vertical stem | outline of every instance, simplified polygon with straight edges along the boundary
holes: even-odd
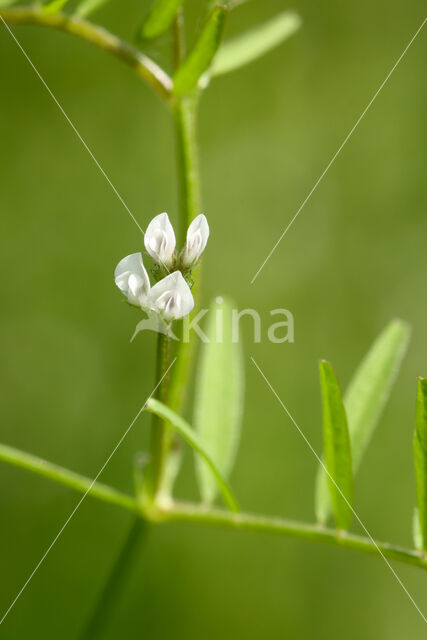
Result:
[[[173,113],[175,128],[177,152],[177,166],[180,207],[180,221],[178,235],[178,247],[183,246],[187,228],[192,219],[200,212],[200,187],[197,146],[196,118],[198,98],[196,94],[179,98],[173,105]],[[181,460],[180,447],[170,426],[154,417],[152,430],[151,463],[151,495],[154,500],[160,502],[169,500]],[[183,342],[183,321],[174,328],[180,339],[176,352],[176,359],[172,373],[172,380],[168,403],[171,408],[178,412],[182,411],[188,385],[194,353],[194,345]],[[173,27],[174,35],[174,65],[177,69],[185,57],[185,44],[183,7],[177,12]],[[197,298],[196,290],[200,289],[200,272],[198,286],[193,288],[193,295]]]
[[[194,217],[201,212],[200,180],[197,137],[197,124],[198,92],[193,93],[176,99],[173,109],[177,156],[177,170],[180,211],[180,221],[178,238],[180,247],[184,245],[187,227]],[[183,322],[181,321],[178,334],[181,339],[176,353],[177,359],[174,366],[169,402],[169,406],[177,412],[181,412],[183,408],[194,356],[194,344],[183,342]],[[175,67],[179,66],[185,56],[185,43],[183,13],[181,9],[177,14],[174,26],[175,58]],[[192,292],[196,301],[199,297],[201,280],[201,271],[199,267]]]
[[[125,543],[120,552],[103,589],[93,613],[81,636],[81,640],[97,640],[103,636],[108,624],[110,623],[112,613],[114,610],[124,585],[127,581],[128,577],[135,565],[137,554],[141,552],[142,548],[142,544],[146,539],[148,531],[148,522],[138,517],[134,521],[126,539]]]
[[[144,499],[149,502],[154,502],[159,491],[163,475],[171,437],[171,427],[166,424],[165,421],[158,417],[153,415],[150,439],[150,460],[147,469],[146,489]],[[168,368],[169,364],[169,336],[162,333],[158,333],[157,345],[156,380],[156,385],[161,380]],[[167,375],[163,380],[156,393],[156,397],[164,403],[166,403],[168,398],[169,376]]]
[[[173,108],[177,156],[177,165],[180,211],[180,219],[178,245],[183,246],[185,239],[186,229],[191,221],[200,211],[200,182],[197,137],[197,118],[198,96],[197,91],[191,94],[177,98],[174,103]],[[176,70],[185,58],[185,41],[183,7],[177,12],[174,24],[174,64]]]
[[[180,65],[185,58],[186,48],[185,44],[184,23],[184,15],[183,6],[180,6],[176,14],[175,20],[173,25],[174,47],[174,65],[175,71]]]
[[[200,212],[200,182],[198,158],[196,122],[198,102],[198,95],[196,93],[177,99],[173,107],[177,152],[177,164],[180,206],[179,245],[183,246],[187,228],[192,219]],[[154,414],[150,437],[150,459],[142,498],[149,504],[156,502],[160,496],[171,488],[175,471],[168,472],[167,465],[169,456],[172,466],[179,467],[179,452],[174,454],[172,450],[173,434],[171,427]],[[110,612],[133,564],[132,559],[136,550],[139,546],[141,527],[146,528],[144,521],[136,521],[133,526],[103,591],[98,604],[83,637],[83,640],[95,640],[100,637],[108,622]],[[194,355],[194,344],[181,340],[178,347],[176,362],[173,370],[169,404],[175,411],[180,411],[183,405]],[[177,13],[174,28],[174,47],[175,67],[179,66],[185,55],[185,45],[183,15],[181,8]],[[169,365],[169,337],[159,332],[157,347],[156,384],[163,376]],[[166,376],[155,395],[164,403],[168,402],[169,381]],[[193,288],[193,295],[197,299],[200,288],[201,273],[199,268],[198,277]],[[180,331],[182,337],[182,321]]]
[[[183,246],[187,228],[192,219],[200,212],[200,183],[198,162],[196,120],[198,101],[198,94],[193,94],[177,98],[173,106],[177,152],[177,166],[180,206],[180,222],[178,236],[178,246]],[[159,496],[169,498],[163,492],[165,476],[172,476],[168,473],[167,464],[173,442],[173,431],[165,422],[154,416],[151,433],[150,452],[150,462],[147,471],[147,484],[145,499],[153,503]],[[183,323],[182,320],[175,329],[181,338],[177,349],[176,360],[172,372],[170,394],[165,393],[165,384],[160,389],[160,399],[174,410],[180,412],[183,407],[194,354],[194,344],[182,341]],[[177,13],[174,25],[174,57],[175,67],[179,66],[185,54],[184,22],[182,9]],[[162,354],[164,336],[159,334],[157,362],[165,364]],[[193,294],[196,299],[200,286],[200,269],[196,284],[193,288]],[[157,381],[166,370],[165,366],[157,372]]]
[[[177,152],[177,163],[180,205],[180,240],[183,245],[187,227],[191,221],[200,211],[200,182],[197,141],[197,118],[198,96],[196,92],[177,99],[174,108],[175,129]]]
[[[177,165],[179,189],[180,213],[180,246],[184,244],[187,227],[194,217],[201,212],[200,180],[198,156],[197,135],[197,119],[198,97],[197,93],[178,98],[174,106],[175,131],[177,151]],[[183,342],[183,325],[181,321],[180,334],[181,338],[177,352],[177,358],[173,372],[169,405],[175,412],[181,412],[185,401],[187,388],[195,353],[194,342]],[[201,287],[201,268],[198,267],[192,291],[195,300],[199,299]]]

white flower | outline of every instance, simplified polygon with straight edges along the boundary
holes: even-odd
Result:
[[[166,211],[154,217],[148,225],[144,238],[145,247],[147,251],[156,263],[167,268],[172,265],[176,243],[174,231]]]
[[[127,297],[129,303],[135,306],[143,307],[147,306],[147,299],[150,288],[150,283],[148,275],[144,267],[141,252],[130,255],[122,259],[118,264],[114,273],[115,282],[118,287]]]
[[[190,313],[194,306],[194,300],[189,287],[180,271],[176,271],[164,278],[151,288],[148,298],[150,308],[159,312],[166,321],[182,318]]]
[[[175,252],[176,242],[174,231],[166,212],[153,218],[147,228],[144,241],[146,249],[157,264],[162,266],[167,270],[174,268],[177,262],[181,269],[169,274],[151,288],[149,278],[143,264],[141,253],[134,253],[121,260],[117,266],[114,275],[116,284],[126,296],[130,304],[137,306],[145,310],[151,320],[153,313],[157,314],[161,322],[169,323],[173,320],[182,318],[190,313],[194,306],[194,301],[190,289],[181,272],[189,270],[198,262],[206,246],[209,235],[209,226],[205,215],[201,214],[196,217],[190,225],[187,231],[186,243],[177,261]]]
[[[181,264],[187,269],[195,265],[199,260],[206,246],[209,235],[209,226],[206,218],[204,214],[199,214],[192,222],[188,228],[187,233],[186,243],[181,255]]]

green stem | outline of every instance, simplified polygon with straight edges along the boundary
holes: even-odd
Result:
[[[83,493],[89,492],[88,495],[135,512],[139,511],[138,505],[134,498],[123,493],[111,487],[99,482],[94,483],[91,479],[33,455],[21,451],[9,446],[0,444],[0,460],[12,465],[28,470],[48,478]]]
[[[194,94],[179,98],[174,105],[174,115],[176,139],[180,210],[180,224],[179,228],[180,246],[184,244],[187,227],[194,217],[201,212],[200,179],[197,143],[197,118],[198,96]],[[169,405],[175,412],[179,413],[183,411],[190,376],[195,353],[194,341],[183,341],[183,322],[181,322],[178,332],[181,339],[177,351],[177,358],[173,372]],[[192,292],[195,300],[199,300],[201,289],[201,270],[199,266]]]
[[[183,8],[184,7],[180,6],[177,11],[173,26],[174,46],[174,69],[176,70],[180,65],[184,59],[186,52],[186,48],[184,28],[184,15]]]
[[[160,417],[153,414],[150,441],[150,457],[147,472],[146,487],[143,499],[149,503],[153,504],[161,488],[163,478],[168,454],[170,446],[172,430],[170,426]],[[169,337],[162,333],[158,333],[157,345],[156,368],[156,383],[163,378],[169,366]],[[169,380],[167,375],[163,380],[156,393],[156,397],[164,403],[167,403]]]
[[[136,499],[100,483],[94,483],[90,495],[103,501],[119,506],[139,515],[146,520],[154,522],[186,522],[229,529],[255,531],[279,536],[312,541],[351,549],[373,555],[379,555],[377,546],[387,559],[427,569],[427,554],[382,542],[374,543],[368,538],[351,534],[344,534],[332,529],[321,527],[315,524],[308,524],[283,518],[272,517],[245,513],[232,513],[226,510],[209,508],[190,503],[173,503],[170,508],[144,511]],[[36,457],[4,445],[0,445],[0,460],[42,475],[76,490],[85,493],[93,481],[78,474]]]
[[[197,138],[197,116],[198,98],[197,94],[177,98],[173,104],[173,110],[176,144],[180,220],[178,236],[178,246],[182,247],[185,241],[186,231],[190,222],[200,211],[200,181]],[[177,413],[183,413],[194,356],[194,343],[183,341],[184,322],[176,323],[176,331],[180,340],[176,352],[176,359],[172,376],[168,405]],[[174,23],[174,69],[178,68],[185,57],[186,44],[185,40],[183,7],[178,10]],[[172,457],[166,473],[166,491],[170,494],[180,464],[179,445],[171,431],[169,441],[169,450],[168,455]],[[197,301],[200,290],[200,270],[196,285],[193,288],[193,296]],[[175,445],[175,451],[171,450]]]
[[[159,65],[130,44],[105,29],[77,16],[71,16],[61,13],[50,14],[46,12],[39,6],[0,9],[0,19],[9,24],[32,24],[54,28],[76,36],[93,44],[98,47],[111,53],[129,65],[141,77],[165,100],[170,101],[172,86],[172,80]]]
[[[179,190],[180,212],[179,245],[183,245],[187,228],[192,219],[200,212],[201,197],[200,192],[200,181],[197,138],[197,118],[198,94],[191,94],[176,99],[173,109],[174,115],[177,155],[177,163]]]
[[[107,580],[103,587],[96,606],[82,635],[80,640],[95,640],[102,638],[107,627],[117,606],[117,602],[130,575],[135,566],[138,556],[141,552],[144,542],[146,542],[149,526],[147,521],[139,518],[135,519],[122,548]]]
[[[255,531],[285,537],[307,540],[354,550],[367,554],[380,556],[379,550],[387,560],[395,560],[427,570],[427,555],[411,550],[383,542],[373,542],[369,538],[322,527],[318,525],[307,524],[282,518],[277,518],[244,513],[233,513],[219,509],[206,509],[202,506],[186,503],[175,503],[173,507],[160,513],[159,517],[162,521],[173,522],[187,522],[238,530]]]

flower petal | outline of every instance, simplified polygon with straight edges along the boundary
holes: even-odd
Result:
[[[152,258],[159,264],[167,267],[171,265],[176,245],[176,241],[174,231],[166,212],[158,215],[152,219],[147,228],[144,238],[145,248]]]
[[[176,271],[164,278],[151,289],[148,299],[151,308],[158,311],[167,320],[179,319],[189,314],[194,306],[194,300],[189,287],[182,275],[180,271]]]
[[[182,253],[181,262],[184,268],[189,268],[196,264],[200,258],[206,246],[209,235],[209,226],[205,215],[200,213],[192,222],[188,228],[187,232],[186,243]]]
[[[128,255],[120,261],[117,266],[114,273],[115,282],[118,287],[127,298],[129,303],[141,307],[145,306],[146,301],[150,288],[150,283],[148,275],[144,267],[141,252]]]

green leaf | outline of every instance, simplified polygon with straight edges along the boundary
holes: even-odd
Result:
[[[49,2],[44,3],[42,9],[44,14],[54,14],[60,12],[63,7],[68,1],[69,0],[53,0]]]
[[[82,2],[78,5],[76,9],[76,13],[81,17],[86,17],[92,13],[99,9],[109,1],[107,0],[82,0]]]
[[[322,360],[319,364],[323,409],[323,424],[324,452],[328,478],[329,490],[337,527],[342,530],[348,529],[352,519],[353,489],[353,481],[350,442],[346,413],[335,373],[330,363]]]
[[[416,414],[415,433],[413,445],[417,495],[417,500],[418,516],[420,535],[423,551],[427,550],[427,378],[419,378],[417,386],[417,395]]]
[[[355,475],[387,401],[389,397],[409,341],[410,331],[409,326],[403,321],[395,319],[381,333],[368,352],[356,371],[349,385],[344,397],[344,404],[347,414],[351,445],[353,466],[353,474]],[[328,489],[327,476],[320,466],[316,483],[315,509],[317,518],[320,523],[325,524],[332,513],[332,509]]]
[[[223,477],[228,477],[233,465],[240,437],[243,400],[244,374],[242,353],[240,344],[233,340],[232,323],[232,304],[226,300],[218,299],[210,307],[206,332],[208,342],[203,344],[197,373],[194,421],[196,430],[203,445],[217,465]],[[215,499],[217,491],[215,481],[209,469],[203,461],[196,459],[196,472],[203,502],[210,503]]]
[[[397,319],[391,322],[378,337],[353,377],[346,392],[344,401],[349,419],[349,425],[353,451],[354,463],[357,468],[372,436],[375,427],[389,397],[409,342],[410,330],[408,324]]]
[[[251,62],[264,55],[282,43],[299,29],[302,23],[300,16],[296,13],[292,11],[285,11],[263,24],[249,31],[226,42],[221,46],[211,68],[211,75],[214,76],[230,72]]]
[[[143,39],[153,39],[158,37],[164,33],[171,25],[180,6],[183,4],[184,0],[155,0],[152,6],[144,20],[138,34]]]
[[[421,531],[420,524],[418,509],[415,507],[413,514],[413,536],[414,546],[417,551],[423,551],[423,539]]]
[[[227,9],[222,6],[216,6],[210,14],[204,27],[190,52],[176,72],[174,76],[174,95],[181,95],[194,91],[197,87],[199,79],[205,71],[209,68],[221,42],[224,30]]]
[[[151,398],[147,401],[146,409],[170,423],[175,429],[187,442],[205,461],[212,473],[226,503],[232,511],[238,511],[237,503],[227,482],[223,477],[211,457],[206,451],[203,445],[197,435],[188,423],[184,419],[158,400]]]

